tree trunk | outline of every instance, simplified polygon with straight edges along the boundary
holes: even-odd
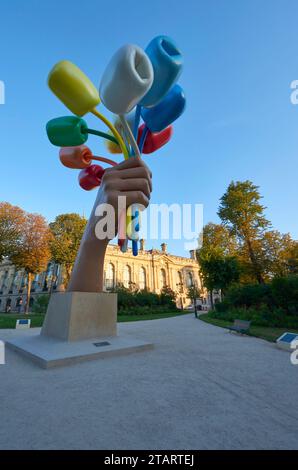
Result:
[[[197,310],[196,297],[193,299],[194,303],[194,308],[195,316],[197,319]]]
[[[66,290],[69,283],[71,275],[72,270],[72,266],[70,265],[65,265],[65,288]]]
[[[214,308],[213,296],[213,292],[211,289],[210,292],[210,298],[212,311]]]
[[[264,284],[264,280],[260,271],[258,265],[252,246],[251,241],[248,237],[246,241],[247,245],[250,259],[253,266],[254,272],[257,280],[259,284]]]
[[[25,314],[27,314],[29,313],[30,299],[31,290],[32,280],[32,275],[31,273],[27,273],[27,286],[26,301]]]

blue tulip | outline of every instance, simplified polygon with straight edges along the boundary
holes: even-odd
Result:
[[[141,113],[142,118],[145,123],[147,128],[152,132],[159,132],[166,128],[178,118],[184,112],[186,101],[183,89],[176,83],[163,99],[160,103],[155,106],[151,108],[142,108]]]
[[[154,106],[159,103],[177,81],[182,71],[182,61],[183,63],[182,55],[175,42],[167,36],[162,35],[156,37],[150,42],[145,51],[153,66],[154,76],[153,84],[147,93],[139,103],[140,106],[149,107]]]

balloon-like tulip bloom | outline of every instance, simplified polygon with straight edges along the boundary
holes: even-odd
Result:
[[[177,119],[183,113],[185,109],[186,101],[183,89],[176,83],[163,99],[160,103],[155,106],[151,108],[142,108],[141,114],[144,121],[146,125],[151,132],[159,132],[167,127]]]
[[[94,85],[90,80],[76,65],[69,61],[64,60],[57,63],[50,72],[48,78],[48,84],[53,93],[64,103],[66,107],[72,111],[75,115],[82,116],[96,107],[100,102],[98,91]]]
[[[160,102],[177,81],[182,71],[183,60],[182,55],[176,43],[168,36],[161,35],[154,38],[149,44],[145,50],[153,66],[154,74],[154,80],[150,89],[139,104],[142,106],[149,107],[154,106]]]
[[[120,115],[130,112],[149,90],[153,81],[153,70],[151,62],[143,50],[135,45],[129,44],[120,48],[114,55],[107,66],[104,72],[100,83],[99,90],[100,97],[105,106],[113,113]]]
[[[64,117],[61,117],[50,120],[47,124],[46,129],[49,140],[54,145],[62,147],[67,146],[77,146],[82,144],[86,142],[88,138],[88,135],[87,131],[88,127],[86,121],[76,116],[68,116]]]
[[[92,153],[90,149],[86,146],[82,145],[83,146],[71,147],[64,147],[60,149],[59,155],[61,163],[65,166],[72,169],[82,169],[86,168],[91,165],[92,159]]]
[[[152,131],[148,131],[144,144],[142,151],[145,154],[149,154],[154,152],[162,147],[168,143],[173,133],[173,126],[169,126],[162,131],[155,133],[150,132]],[[138,142],[140,144],[141,136],[145,128],[145,123],[139,127],[138,134]]]
[[[88,191],[93,189],[96,187],[100,186],[101,182],[101,180],[105,171],[104,168],[99,165],[93,164],[81,170],[78,176],[79,184],[83,189]]]

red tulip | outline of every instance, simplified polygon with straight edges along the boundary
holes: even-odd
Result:
[[[143,150],[143,153],[146,154],[152,153],[154,152],[166,144],[171,138],[173,132],[173,128],[171,125],[159,132],[154,133],[150,131],[149,130],[144,144]],[[141,136],[143,131],[145,127],[145,123],[139,127],[138,132],[138,143],[140,142]]]
[[[80,172],[78,176],[79,184],[83,189],[88,191],[93,189],[96,187],[100,186],[101,182],[101,180],[105,171],[105,169],[99,165],[93,164],[82,170]]]

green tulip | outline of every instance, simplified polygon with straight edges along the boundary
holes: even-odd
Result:
[[[46,127],[47,134],[50,141],[53,145],[61,147],[66,147],[78,146],[83,144],[87,141],[88,137],[87,131],[88,127],[86,121],[79,117],[75,116],[64,116],[66,117],[61,117],[50,120],[47,124]]]

